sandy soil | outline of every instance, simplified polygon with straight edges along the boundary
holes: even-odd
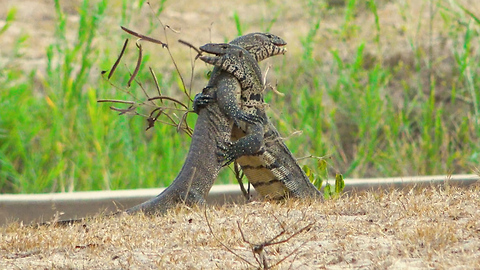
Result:
[[[345,195],[341,198],[323,203],[311,203],[291,201],[281,204],[266,202],[256,202],[245,205],[229,205],[218,208],[208,208],[206,212],[212,231],[210,231],[203,209],[179,209],[164,217],[126,216],[108,219],[97,219],[66,227],[45,226],[40,228],[11,224],[0,229],[0,269],[149,269],[252,269],[259,266],[253,255],[252,245],[242,240],[241,231],[249,243],[257,245],[267,242],[279,235],[272,243],[289,239],[283,243],[264,246],[263,254],[269,267],[282,260],[277,269],[478,269],[480,265],[480,187],[472,187],[464,189],[445,186],[441,188],[409,189],[404,191],[372,192],[355,195]],[[302,231],[308,225],[312,226]]]
[[[265,247],[263,255],[270,266],[291,255],[277,266],[281,269],[452,269],[480,269],[480,197],[478,188],[462,189],[445,187],[441,189],[394,191],[386,193],[373,192],[352,195],[324,203],[289,202],[281,204],[259,202],[241,206],[233,205],[207,210],[213,233],[209,229],[202,209],[181,209],[165,217],[151,218],[140,216],[93,220],[75,226],[34,228],[13,223],[0,229],[0,269],[146,269],[150,268],[207,269],[241,269],[258,267],[250,245],[243,241],[237,223],[238,221],[248,241],[258,244],[269,240],[286,230],[276,241],[284,240],[293,235],[287,242]],[[17,23],[1,36],[0,61],[8,59],[16,38],[23,34],[31,36],[22,50],[23,57],[15,63],[39,71],[39,78],[46,64],[45,49],[53,40],[54,18],[52,1],[23,1],[21,6],[17,1],[0,1],[0,28],[8,8],[15,5],[18,9]],[[231,3],[227,1],[215,4],[185,0],[168,3],[162,18],[164,22],[182,30],[182,37],[198,45],[210,40],[219,41],[236,36]],[[248,32],[261,30],[262,19],[271,19],[276,14],[281,14],[271,31],[289,41],[289,61],[294,64],[301,51],[300,39],[308,33],[310,22],[304,19],[306,7],[300,1],[283,3],[272,13],[267,2],[245,1],[235,7]],[[396,3],[385,1],[378,10],[383,27],[402,32],[399,36],[381,36],[386,58],[408,61],[408,54],[398,56],[398,52],[405,52],[408,47],[406,36],[422,42],[427,36],[417,32],[417,24],[408,24],[402,20]],[[320,49],[315,50],[315,55],[322,55],[326,51],[339,45],[329,38],[342,17],[327,13],[321,24],[321,33],[316,38]],[[374,22],[371,16],[359,14],[356,18],[356,23],[363,26],[358,37],[369,42],[375,37],[371,34]],[[78,0],[66,3],[65,10],[69,15],[70,23],[75,24]],[[428,18],[428,8],[413,9],[409,18]],[[135,15],[140,26],[142,16],[149,14],[147,9]],[[480,7],[464,1],[475,13]],[[119,25],[105,23],[104,28],[116,29]],[[350,48],[339,48],[343,56],[348,55]],[[310,224],[311,228],[300,233],[294,233]],[[419,1],[401,1],[413,5]],[[441,39],[434,38],[435,43],[440,43]]]
[[[323,13],[313,11],[318,7],[326,4],[321,2],[310,4],[305,1],[275,1],[277,2],[244,0],[234,5],[229,1],[212,4],[202,1],[181,0],[166,2],[164,10],[160,17],[163,22],[178,30],[180,34],[172,34],[171,39],[172,43],[179,38],[186,40],[198,46],[210,41],[219,42],[231,39],[238,35],[233,17],[236,12],[240,18],[244,32],[263,31],[271,21],[275,21],[270,31],[284,38],[288,43],[287,61],[294,66],[303,51],[301,41],[309,33],[316,18],[320,18],[320,27],[318,33],[314,38],[315,46],[313,53],[319,61],[331,61],[330,49],[338,50],[342,57],[352,57],[361,41],[372,44],[376,37],[374,33],[376,28],[374,17],[366,6],[360,5],[360,12],[354,16],[354,24],[362,27],[353,28],[355,33],[350,36],[350,42],[339,42],[338,32],[345,18],[342,9],[332,9]],[[432,27],[432,37],[426,32],[431,30],[428,26],[430,17],[428,1],[400,1],[378,0],[377,5],[379,19],[382,31],[380,49],[375,46],[367,46],[366,51],[380,57],[384,57],[386,61],[403,61],[408,64],[413,58],[409,42],[414,41],[415,46],[427,46],[431,41],[437,53],[449,49],[444,42],[447,32],[439,17],[440,9],[436,6],[434,10],[435,22]],[[16,21],[0,38],[1,45],[0,60],[8,60],[18,37],[25,35],[29,37],[21,48],[22,57],[16,60],[16,64],[28,69],[38,69],[41,74],[46,65],[46,49],[54,40],[54,34],[56,17],[53,2],[49,0],[35,1],[26,1],[2,0],[0,4],[0,27],[4,25],[7,11],[13,7],[17,9]],[[109,7],[96,39],[96,46],[113,46],[112,40],[118,40],[118,46],[110,51],[115,58],[121,46],[122,38],[115,38],[124,34],[119,27],[121,23],[119,17],[120,3],[113,2]],[[150,23],[160,26],[146,4],[142,9],[132,8],[131,21],[125,26],[143,33],[150,28]],[[78,8],[82,0],[62,2],[62,9],[67,16],[68,38],[73,41],[76,37],[76,28],[79,19]],[[179,62],[185,61],[186,71],[190,69],[190,56],[184,46],[173,46],[179,48],[173,52]],[[460,0],[459,3],[467,7],[475,14],[480,13],[480,7],[475,0]],[[160,28],[150,34],[163,40],[163,33]],[[166,56],[161,54],[158,65],[163,62],[171,69],[171,63],[161,58]],[[332,6],[337,6],[342,0],[327,0]],[[151,0],[153,8],[158,8],[159,3]],[[150,50],[159,51],[157,45],[151,45]]]

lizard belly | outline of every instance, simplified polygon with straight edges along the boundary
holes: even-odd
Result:
[[[270,199],[277,199],[284,198],[290,192],[286,188],[282,181],[277,178],[271,170],[266,168],[260,158],[256,156],[243,156],[237,159],[238,164],[241,166],[244,173],[247,177],[250,183],[261,196]]]

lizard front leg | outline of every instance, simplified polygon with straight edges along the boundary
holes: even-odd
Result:
[[[195,95],[193,102],[192,107],[194,113],[199,114],[200,110],[204,108],[209,104],[211,104],[215,102],[215,95],[209,95],[203,93],[203,92]],[[204,92],[208,87],[209,88],[208,86],[204,88]]]
[[[213,103],[218,102],[220,107],[221,111],[231,119],[233,119],[237,125],[239,125],[238,121],[244,121],[250,124],[264,123],[264,118],[260,116],[253,114],[249,114],[241,110],[237,103],[237,98],[234,93],[226,91],[218,91],[217,97],[212,96],[201,93],[196,94],[194,98],[192,107],[194,112],[198,114],[201,109]],[[221,97],[218,97],[220,93]]]

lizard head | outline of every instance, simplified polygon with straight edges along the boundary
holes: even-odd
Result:
[[[284,40],[277,36],[269,33],[263,33],[257,32],[255,33],[250,33],[236,38],[229,43],[230,44],[242,47],[247,51],[252,54],[257,61],[261,61],[269,57],[281,54],[285,54],[287,50],[286,51],[285,45],[287,44]]]
[[[285,45],[287,44],[284,40],[277,36],[269,33],[260,33],[251,33],[237,38],[231,41],[230,44],[234,44],[243,48],[253,55],[257,61],[261,61],[269,57],[281,54],[285,54],[287,50],[286,51]]]
[[[256,62],[256,59],[245,49],[239,46],[231,44],[223,43],[209,43],[199,47],[200,50],[207,53],[216,55],[214,56],[200,56],[200,59],[205,62],[213,65],[220,66],[226,61],[240,61],[246,58],[251,58],[251,62],[252,61]]]
[[[201,56],[200,59],[207,63],[212,64],[220,67],[228,57],[221,57],[227,54],[232,61],[235,58],[240,59],[246,57],[253,57],[258,62],[275,55],[283,54],[287,51],[285,47],[286,43],[284,40],[277,36],[269,33],[252,33],[238,37],[229,43],[209,43],[199,47],[200,50],[207,53],[216,55],[214,56]]]
[[[199,49],[203,52],[220,56],[224,55],[228,53],[233,53],[242,49],[240,47],[226,43],[208,43],[204,45],[199,47]]]

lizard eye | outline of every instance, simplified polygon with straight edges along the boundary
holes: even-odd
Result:
[[[240,50],[238,56],[241,57],[243,57],[243,52],[241,51]]]

